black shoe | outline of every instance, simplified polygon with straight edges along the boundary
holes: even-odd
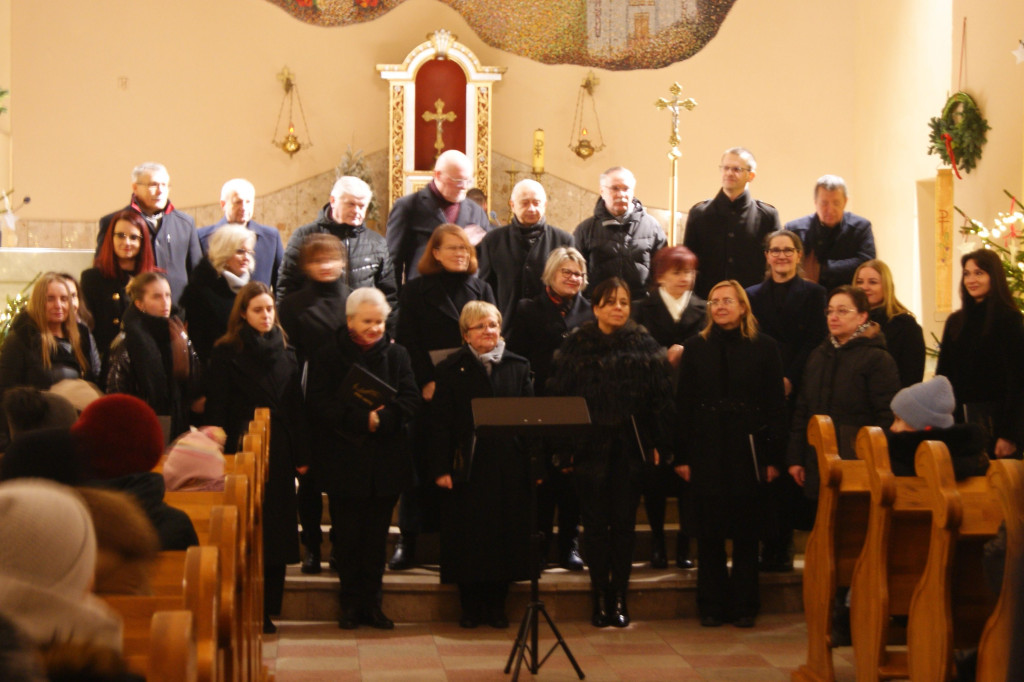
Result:
[[[723,625],[723,621],[719,618],[715,616],[703,616],[700,618],[700,622],[703,627],[719,627]]]
[[[343,608],[338,619],[338,626],[340,629],[351,630],[357,629],[359,624],[358,611],[354,608]]]
[[[507,617],[503,611],[497,611],[492,613],[487,623],[493,628],[498,629],[505,629],[509,627],[509,622]]]
[[[741,616],[736,618],[733,622],[733,626],[740,628],[753,628],[755,625],[755,620],[756,620],[754,616]]]
[[[690,538],[682,533],[678,533],[676,539],[676,556],[675,563],[678,569],[689,570],[695,568],[695,563],[689,558],[690,544]]]
[[[666,551],[664,533],[652,533],[651,538],[651,544],[650,567],[654,569],[664,569],[668,567],[668,564]]]
[[[476,617],[469,613],[463,613],[462,617],[460,618],[459,625],[461,628],[470,629],[474,629],[478,627],[479,623]]]
[[[318,574],[322,572],[320,552],[307,549],[301,565],[301,572],[304,574]]]
[[[386,616],[379,607],[373,607],[368,610],[364,611],[360,614],[359,622],[368,625],[373,628],[377,629],[388,630],[394,629],[394,622]]]
[[[626,596],[625,592],[613,592],[611,595],[611,604],[607,607],[610,614],[610,624],[615,627],[622,628],[627,627],[630,623],[630,618],[626,603]]]
[[[592,590],[592,602],[593,608],[591,622],[594,627],[601,628],[609,626],[611,622],[607,608],[605,596],[603,592],[598,590]]]
[[[687,570],[691,570],[696,568],[694,561],[688,558],[676,558],[676,566],[680,569]]]
[[[584,568],[584,563],[579,552],[578,540],[573,540],[567,551],[560,559],[560,566],[564,569],[571,571],[582,571]]]
[[[395,548],[394,553],[388,564],[389,569],[395,571],[407,570],[416,566],[415,558],[416,548],[416,535],[412,534],[405,534],[400,536]]]
[[[277,626],[272,622],[269,616],[265,615],[263,624],[262,629],[263,634],[276,634],[278,630]]]

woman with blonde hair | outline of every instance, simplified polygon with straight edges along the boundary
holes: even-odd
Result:
[[[778,477],[786,442],[785,400],[782,364],[776,341],[759,331],[745,291],[736,280],[719,282],[709,291],[707,321],[701,332],[685,341],[677,397],[679,424],[675,465],[677,473],[691,484],[688,509],[682,522],[698,540],[698,608],[702,626],[713,627],[731,621],[738,627],[752,627],[759,610],[758,581],[758,545],[764,513],[760,510],[763,486]],[[732,572],[727,571],[726,539],[732,539]]]
[[[215,341],[226,332],[228,319],[238,291],[248,283],[255,265],[254,254],[256,235],[244,226],[230,223],[217,229],[210,239],[206,258],[202,259],[192,272],[180,302],[186,313],[191,338],[197,353],[204,364],[208,361]]]
[[[855,272],[852,284],[866,293],[871,309],[869,319],[878,324],[884,336],[887,350],[896,362],[902,388],[921,382],[924,376],[925,362],[925,345],[923,331],[912,314],[895,296],[892,274],[888,266],[878,258],[862,263]]]

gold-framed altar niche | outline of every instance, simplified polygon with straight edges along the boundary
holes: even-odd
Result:
[[[417,76],[424,65],[435,60],[449,60],[460,67],[465,76],[465,107],[454,111],[455,116],[461,118],[466,133],[448,148],[462,149],[473,163],[474,185],[485,192],[490,202],[492,85],[506,72],[506,67],[484,66],[470,49],[457,41],[457,37],[444,28],[427,35],[428,40],[411,50],[401,64],[378,64],[376,68],[383,79],[389,81],[389,126],[388,209],[400,197],[424,187],[432,179],[433,167],[417,169],[416,157],[416,125],[422,114],[431,112],[417,110]],[[419,93],[421,99],[429,100],[435,113],[440,113],[441,107],[435,108],[436,98]],[[437,139],[441,140],[441,125],[437,126]]]

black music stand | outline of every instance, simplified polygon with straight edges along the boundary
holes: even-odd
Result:
[[[478,435],[489,434],[510,437],[521,435],[529,437],[556,436],[569,436],[586,432],[590,425],[590,418],[585,399],[581,397],[522,397],[518,398],[477,398],[472,400],[475,429]],[[516,639],[504,670],[507,675],[515,664],[512,680],[517,681],[521,666],[528,653],[527,669],[534,675],[555,650],[561,647],[581,680],[586,677],[539,597],[540,562],[539,557],[542,535],[537,529],[537,483],[531,480],[529,519],[531,533],[528,559],[531,587],[530,600],[521,622]],[[541,659],[539,653],[539,615],[544,616],[557,641]]]

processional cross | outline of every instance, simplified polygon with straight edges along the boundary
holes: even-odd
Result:
[[[669,244],[674,246],[675,240],[678,191],[677,166],[678,160],[681,156],[679,131],[679,106],[692,111],[698,104],[693,98],[679,99],[682,89],[676,81],[669,89],[672,99],[660,98],[654,103],[655,107],[660,110],[668,109],[672,115],[671,126],[671,133],[669,139],[670,149],[667,155],[671,163],[670,207]]]
[[[452,122],[457,118],[457,114],[453,111],[443,112],[445,104],[440,98],[434,102],[435,112],[425,111],[421,114],[424,121],[436,121],[436,136],[434,146],[436,160],[444,149],[443,134],[443,124],[445,121]]]

